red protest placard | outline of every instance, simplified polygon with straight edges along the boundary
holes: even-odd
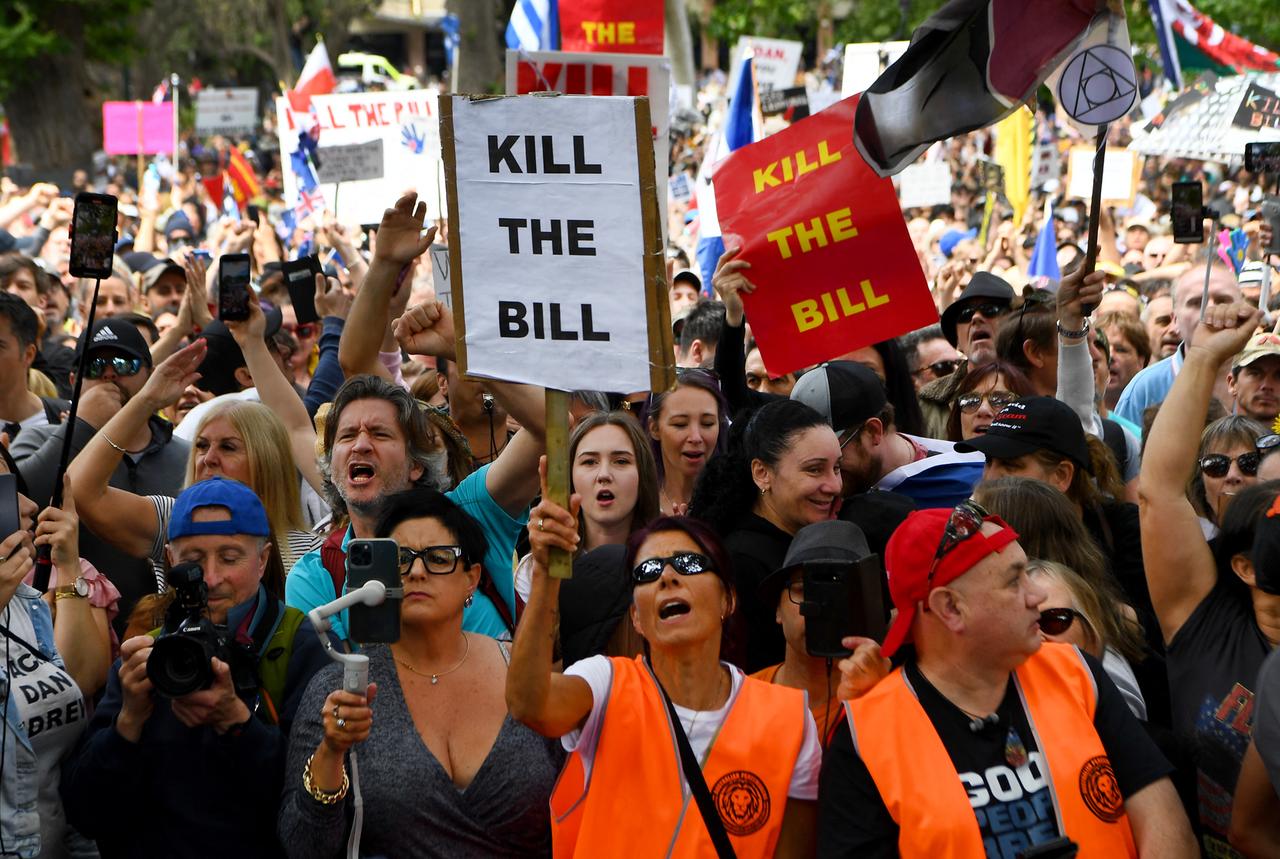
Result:
[[[857,101],[856,95],[759,142],[738,150],[718,166],[712,179],[725,247],[741,246],[751,268],[744,273],[758,288],[743,298],[747,317],[769,373],[786,374],[938,321],[938,314],[909,236],[891,180],[876,176],[857,152],[852,142],[852,124]]]
[[[562,0],[559,6],[561,50],[570,51],[662,54],[664,49],[663,0]]]

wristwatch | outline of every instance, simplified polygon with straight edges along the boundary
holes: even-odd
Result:
[[[87,580],[84,576],[78,576],[72,585],[63,586],[54,589],[54,593],[55,601],[67,598],[87,598],[89,594],[90,590]]]

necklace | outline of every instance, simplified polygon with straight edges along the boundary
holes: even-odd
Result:
[[[1009,766],[1016,769],[1026,764],[1029,758],[1025,745],[1014,725],[1010,725],[1004,738],[1004,757]],[[1000,719],[998,711],[984,717],[970,712],[942,694],[923,672],[917,663],[916,667],[924,679],[932,685],[935,691],[957,710],[970,719],[969,730],[976,734],[990,726],[999,725]]]
[[[436,673],[429,673],[418,670],[408,662],[397,657],[396,661],[410,671],[418,676],[430,678],[431,685],[437,685],[439,678],[447,675],[455,671],[460,668],[467,658],[469,651],[469,638],[464,632],[463,636],[464,644],[464,653],[458,662],[452,667],[444,671]]]

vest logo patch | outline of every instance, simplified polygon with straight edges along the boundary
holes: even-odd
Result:
[[[1104,822],[1111,823],[1118,821],[1124,813],[1123,800],[1114,771],[1108,758],[1100,755],[1092,758],[1085,762],[1080,771],[1079,782],[1080,793],[1086,805],[1093,814]]]
[[[711,790],[714,802],[727,833],[738,836],[748,836],[760,831],[769,820],[771,807],[769,792],[762,779],[751,771],[739,770],[726,773],[717,780]]]

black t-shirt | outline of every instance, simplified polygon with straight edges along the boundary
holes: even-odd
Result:
[[[997,712],[1000,721],[973,732],[970,718],[939,693],[918,670],[912,661],[903,666],[920,702],[948,752],[974,809],[989,859],[1013,859],[1020,850],[1060,836],[1049,785],[1050,776],[1036,745],[1014,683],[1010,683]],[[898,856],[898,830],[865,764],[855,752],[849,730],[839,730],[827,750],[821,774],[818,856],[866,859]],[[1094,676],[1099,695],[1093,723],[1117,777],[1122,796],[1128,797],[1169,773],[1172,769],[1143,729],[1098,661],[1087,655],[1085,659]],[[1005,757],[1011,727],[1027,752],[1026,764],[1013,768]]]
[[[1229,830],[1233,793],[1244,753],[1250,740],[1254,694],[1258,673],[1271,648],[1256,621],[1248,591],[1234,583],[1218,583],[1189,616],[1167,647],[1167,661],[1173,709],[1173,728],[1196,769],[1197,807],[1188,811],[1209,852],[1227,848],[1226,835]]]
[[[732,565],[738,602],[733,632],[738,644],[746,643],[740,659],[734,659],[746,673],[752,673],[784,661],[786,642],[777,619],[777,604],[767,605],[758,592],[760,581],[783,565],[792,537],[762,517],[750,512],[724,540]]]

